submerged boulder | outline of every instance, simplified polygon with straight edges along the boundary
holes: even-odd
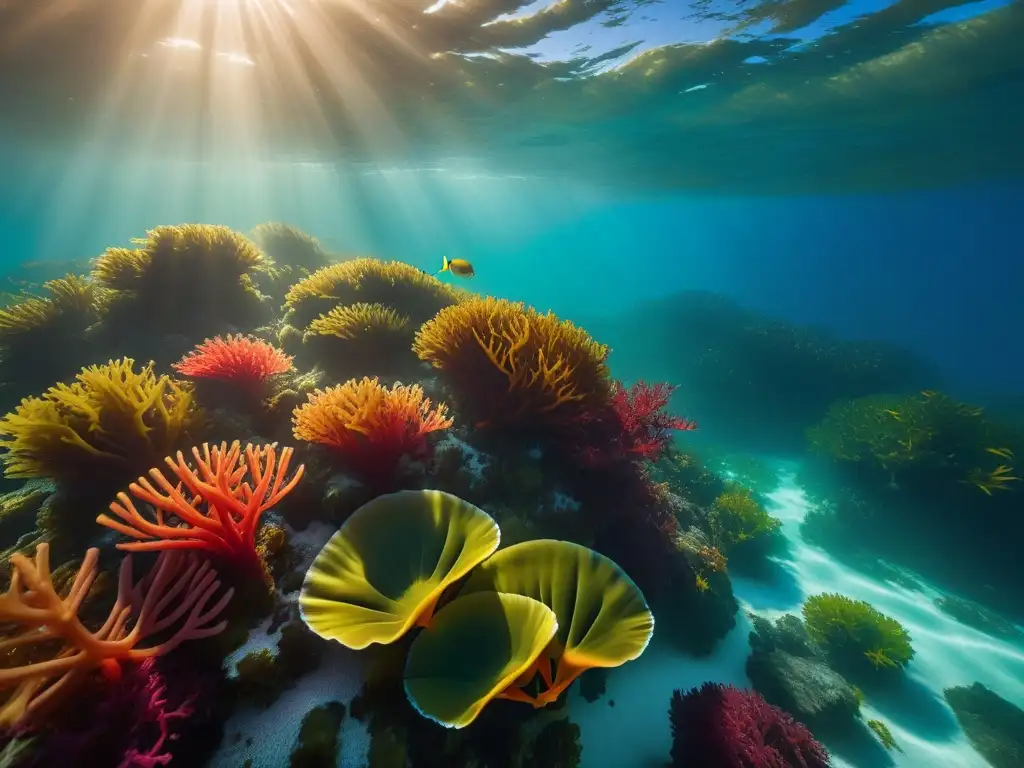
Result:
[[[944,690],[946,701],[953,710],[960,725],[974,748],[995,768],[1018,768],[1024,764],[1024,711],[1009,702],[979,683],[968,686],[955,687]]]
[[[746,670],[757,691],[770,703],[790,712],[798,720],[814,728],[827,727],[840,728],[851,723],[857,717],[859,702],[853,689],[844,678],[819,660],[795,655],[782,650],[773,650],[765,653],[755,653],[748,659]]]

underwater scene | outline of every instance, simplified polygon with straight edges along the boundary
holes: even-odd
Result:
[[[1024,1],[1000,0],[0,0],[0,768],[1024,768],[1024,249]]]

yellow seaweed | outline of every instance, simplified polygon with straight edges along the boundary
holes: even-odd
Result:
[[[498,552],[474,571],[462,589],[460,596],[485,591],[523,595],[542,602],[555,612],[559,627],[556,638],[538,660],[537,668],[548,687],[533,699],[524,693],[518,698],[540,707],[553,702],[586,669],[616,667],[641,656],[653,635],[654,618],[640,590],[617,564],[608,558],[581,545],[557,540],[536,540],[514,545]],[[549,660],[556,662],[556,673],[552,678]]]
[[[450,494],[434,490],[408,490],[377,497],[354,512],[320,552],[307,572],[300,596],[300,612],[307,625],[319,635],[358,650],[375,643],[388,644],[399,639],[414,626],[427,623],[442,592],[497,550],[501,536],[496,522],[482,510]]]
[[[537,659],[558,630],[558,621],[553,611],[541,602],[524,596],[490,592],[479,592],[458,598],[438,612],[429,626],[416,637],[409,651],[404,674],[405,691],[410,702],[420,714],[448,728],[462,728],[470,724],[492,699],[501,697],[525,673],[533,668]]]

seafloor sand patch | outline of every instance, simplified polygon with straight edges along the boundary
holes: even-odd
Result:
[[[895,768],[987,768],[988,764],[971,747],[943,698],[943,688],[980,682],[1017,706],[1024,706],[1024,650],[958,623],[937,609],[932,600],[940,593],[927,586],[920,592],[871,579],[832,560],[823,550],[804,544],[798,529],[808,506],[802,491],[788,478],[770,497],[772,514],[780,518],[792,548],[771,584],[736,577],[732,582],[742,609],[765,614],[798,613],[805,597],[820,592],[836,592],[867,601],[905,625],[910,633],[916,654],[908,668],[903,689],[885,697],[869,694],[863,710],[864,719],[878,718],[886,722],[904,753],[890,752]],[[698,660],[667,648],[656,635],[644,657],[609,674],[606,694],[592,705],[574,693],[572,717],[581,727],[583,742],[582,768],[663,768],[668,759],[670,744],[668,705],[673,688],[687,689],[708,680],[750,687],[744,668],[750,650],[748,640],[749,624],[741,613],[736,627],[712,656]],[[876,761],[833,754],[837,768],[876,768]]]
[[[251,760],[250,768],[282,768],[288,765],[304,716],[313,708],[332,701],[342,701],[347,707],[363,685],[363,657],[335,642],[329,642],[319,669],[300,678],[295,686],[284,691],[266,710],[240,704],[225,726],[225,737],[218,751],[210,762],[211,768],[239,768]],[[365,768],[370,736],[365,726],[346,714],[339,736],[340,746],[337,768]],[[306,569],[336,529],[321,523],[314,523],[301,533],[292,533],[290,541],[304,553],[301,568]],[[238,661],[248,653],[264,648],[275,649],[281,633],[267,634],[271,619],[267,619],[251,633],[246,643],[225,659],[225,667],[232,676]],[[298,600],[296,592],[286,597],[288,601]]]

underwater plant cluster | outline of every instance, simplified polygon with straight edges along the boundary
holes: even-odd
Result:
[[[607,365],[609,349],[578,326],[529,306],[456,288],[403,262],[330,254],[311,235],[271,222],[247,235],[213,225],[159,226],[128,248],[111,247],[90,263],[88,274],[53,278],[0,310],[0,371],[7,414],[0,421],[5,493],[0,499],[0,544],[8,575],[0,609],[7,663],[0,674],[4,755],[26,766],[61,761],[73,750],[89,750],[101,765],[203,764],[223,744],[233,712],[266,707],[317,671],[338,645],[358,652],[362,693],[309,710],[289,759],[292,766],[334,764],[346,716],[365,723],[370,765],[577,765],[580,732],[565,712],[566,690],[641,656],[657,626],[667,641],[696,654],[707,653],[736,622],[726,558],[755,561],[766,556],[777,527],[751,490],[724,485],[702,505],[659,475],[656,463],[673,455],[673,435],[698,426],[667,411],[672,385],[615,382]],[[116,733],[82,713],[121,713]],[[269,625],[278,645],[243,652]]]
[[[923,574],[929,582],[990,605],[1018,620],[1024,619],[1019,598],[1024,579],[1018,566],[1020,537],[1024,535],[1020,457],[1024,452],[1024,411],[981,403],[951,393],[938,365],[914,352],[888,343],[842,339],[822,330],[759,314],[726,297],[704,291],[686,291],[643,303],[599,329],[621,345],[626,367],[645,376],[667,379],[681,386],[687,412],[698,414],[713,445],[693,443],[707,460],[721,449],[789,457],[799,464],[796,481],[814,503],[801,534],[836,558],[862,567],[880,557]]]
[[[695,657],[710,654],[738,621],[730,574],[759,578],[786,549],[780,523],[765,506],[779,478],[752,460],[698,456],[678,438],[699,433],[697,422],[669,411],[676,384],[616,381],[608,366],[609,347],[575,324],[521,303],[472,293],[399,261],[329,253],[315,238],[283,223],[267,223],[248,234],[202,223],[157,227],[128,248],[110,248],[91,262],[88,274],[51,278],[0,311],[0,463],[0,559],[5,565],[0,602],[0,745],[5,765],[54,765],[87,751],[99,766],[204,765],[222,751],[253,739],[234,729],[242,714],[263,712],[313,680],[338,692],[305,710],[293,742],[246,765],[337,765],[355,729],[369,734],[364,757],[370,768],[460,766],[573,768],[581,763],[582,745],[567,692],[574,687],[590,702],[603,696],[605,674],[640,658],[653,640]],[[753,618],[748,692],[709,682],[666,701],[672,766],[824,766],[829,752],[809,729],[851,728],[877,739],[878,749],[899,749],[883,721],[861,722],[860,701],[898,680],[915,653],[906,629],[868,604],[833,593],[808,597],[800,617]],[[900,461],[947,473],[930,444],[939,428],[919,426],[931,408],[942,407],[940,425],[987,447],[973,455],[961,450],[964,488],[998,501],[1013,481],[1011,439],[974,423],[979,416],[926,391],[918,409],[897,405],[899,430],[913,422],[913,452],[888,432],[833,405],[810,439],[860,467],[868,455],[888,472]]]

